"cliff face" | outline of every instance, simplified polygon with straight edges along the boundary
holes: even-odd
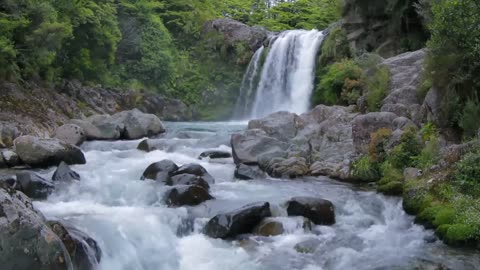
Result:
[[[384,57],[390,57],[406,51],[410,51],[417,50],[423,47],[428,35],[425,30],[421,17],[418,13],[416,7],[418,0],[346,0],[343,15],[343,26],[346,30],[348,34],[348,39],[354,48],[361,52],[375,52]]]
[[[56,128],[72,118],[82,118],[94,114],[112,114],[119,111],[137,108],[145,112],[155,114],[164,120],[191,120],[194,116],[191,109],[182,102],[175,99],[169,99],[157,94],[136,92],[134,91],[85,86],[75,81],[66,81],[60,87],[48,87],[33,83],[17,84],[5,82],[0,82],[0,129],[7,124],[11,126],[16,126],[22,134],[33,134],[44,137],[49,137]]]

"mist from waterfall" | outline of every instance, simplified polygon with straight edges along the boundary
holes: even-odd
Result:
[[[305,30],[293,30],[283,32],[272,39],[268,48],[262,49],[259,53],[258,51],[252,59],[244,79],[239,100],[237,103],[237,109],[242,107],[242,110],[236,110],[235,118],[240,119],[262,117],[277,111],[288,111],[296,113],[302,113],[308,110],[310,105],[310,99],[314,85],[316,61],[319,48],[324,38],[323,32],[316,30],[307,31]],[[262,61],[262,53],[269,52],[264,61]]]

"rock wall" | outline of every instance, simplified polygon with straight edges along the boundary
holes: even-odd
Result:
[[[94,114],[111,114],[121,111],[137,108],[144,112],[155,114],[163,120],[192,120],[195,116],[191,109],[180,100],[166,98],[160,95],[151,93],[143,93],[127,90],[103,88],[99,86],[93,87],[86,86],[76,81],[66,81],[61,85],[55,88],[33,83],[18,84],[5,82],[0,82],[0,147],[3,140],[7,140],[12,130],[18,133],[35,135],[43,137],[51,137],[55,129],[73,118],[82,119]]]
[[[417,0],[346,0],[343,15],[343,26],[347,31],[349,41],[356,50],[360,52],[376,52],[385,57],[390,57],[406,51],[417,50],[423,47],[428,35],[423,24],[421,17],[417,12],[416,6]]]

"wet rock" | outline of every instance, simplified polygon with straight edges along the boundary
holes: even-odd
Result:
[[[124,129],[121,135],[121,138],[131,140],[138,139],[144,137],[148,137],[160,134],[166,132],[159,118],[152,114],[146,114],[137,109],[134,109],[129,111],[125,111],[115,114],[111,117],[111,121],[119,126],[123,126]]]
[[[164,182],[168,181],[169,177],[173,176],[174,174],[178,169],[178,167],[173,161],[169,160],[162,160],[162,161],[154,163],[148,166],[146,170],[144,172],[142,176],[141,180],[148,179],[155,180]]]
[[[2,156],[0,152],[0,169],[8,168],[8,166],[6,162],[3,157],[3,154]]]
[[[61,162],[60,164],[54,173],[52,177],[52,181],[60,182],[64,182],[79,181],[80,179],[80,175],[76,172],[71,169],[65,162]]]
[[[281,141],[285,141],[294,138],[297,134],[299,129],[302,129],[305,125],[304,120],[297,115],[293,113],[285,112],[277,112],[261,119],[251,120],[248,124],[248,129],[259,129],[265,131],[268,136],[275,138]]]
[[[10,123],[0,122],[0,148],[4,148],[11,147],[13,146],[13,142],[16,138],[20,136],[21,134],[17,127],[14,125]]]
[[[273,162],[266,170],[271,176],[279,178],[295,178],[303,176],[308,175],[310,171],[309,167],[305,158],[299,157],[291,157],[291,158],[280,160],[279,158],[278,162]],[[277,160],[272,160],[275,161]]]
[[[69,254],[75,270],[93,270],[97,269],[96,265],[100,262],[102,253],[96,241],[84,233],[78,230],[71,228],[66,228],[62,223],[52,221],[47,223],[53,232],[60,238]]]
[[[309,239],[307,240],[306,240],[296,244],[294,247],[295,250],[300,253],[314,253],[315,251],[321,243],[321,241],[317,239]]]
[[[210,187],[207,181],[205,181],[202,177],[190,174],[181,174],[179,175],[172,176],[169,180],[167,180],[166,184],[171,186],[186,185],[196,185],[202,187],[208,191]]]
[[[189,174],[201,177],[204,180],[209,184],[213,184],[215,183],[215,179],[210,175],[204,167],[198,164],[192,163],[188,164],[186,164],[181,166],[178,170],[174,172],[174,175],[187,174]]]
[[[335,224],[335,218],[334,207],[332,203],[327,200],[309,197],[296,197],[287,202],[287,212],[289,216],[301,216],[305,217],[309,219],[314,223],[318,225],[331,225]]]
[[[1,188],[6,189],[15,189],[19,188],[18,184],[17,183],[16,176],[12,175],[0,175],[0,190]]]
[[[252,232],[253,230],[263,219],[271,216],[270,205],[268,202],[260,202],[247,205],[239,209],[230,212],[219,214],[212,218],[206,225],[203,232],[208,236],[214,238],[220,238],[224,239],[234,237],[238,235]]]
[[[266,175],[259,167],[255,165],[250,165],[240,164],[236,166],[236,167],[234,175],[236,179],[245,180],[262,179],[266,177]]]
[[[16,174],[17,182],[21,191],[30,198],[35,199],[46,199],[50,193],[54,190],[54,186],[52,182],[43,178],[40,176],[32,172],[20,172]]]
[[[289,145],[286,143],[274,138],[268,136],[263,130],[254,129],[252,130],[248,130],[241,134],[233,134],[231,138],[232,153],[234,160],[235,164],[241,164],[254,165],[258,164],[258,157],[269,153],[278,152],[282,152],[288,149]]]
[[[65,142],[69,144],[77,145],[81,145],[87,138],[85,132],[82,128],[77,125],[71,124],[66,124],[56,129],[54,137]]]
[[[215,159],[228,158],[232,157],[231,153],[223,151],[212,150],[210,151],[206,151],[200,154],[199,159],[209,158],[210,159]]]
[[[208,190],[200,186],[194,185],[188,186],[181,186],[175,187],[169,191],[168,191],[165,199],[166,203],[169,207],[191,206],[195,206],[213,198],[208,192]]]
[[[28,165],[34,167],[42,167],[55,166],[59,165],[62,161],[70,165],[77,164],[85,164],[86,162],[85,158],[81,150],[75,146],[56,139],[43,139],[31,136],[22,136],[14,140],[15,151],[23,162]]]
[[[99,119],[101,118],[96,119],[95,124],[92,123],[95,118],[84,120],[74,119],[69,121],[70,124],[76,125],[80,127],[84,130],[87,140],[116,140],[120,138],[121,132],[123,128],[118,126],[114,124],[109,123],[104,119]]]
[[[9,150],[7,150],[0,153],[1,157],[2,156],[6,166],[8,167],[12,167],[19,166],[21,163],[21,161],[19,157],[16,152]]]
[[[273,236],[280,235],[284,233],[284,228],[282,223],[278,221],[272,220],[268,218],[262,221],[258,226],[256,226],[253,232],[254,234],[262,236]]]
[[[23,193],[12,190],[7,190],[0,188],[0,264],[2,269],[9,270],[67,270],[70,263],[70,256],[66,251],[62,242],[59,238],[44,222],[43,216],[35,211],[30,200]]]

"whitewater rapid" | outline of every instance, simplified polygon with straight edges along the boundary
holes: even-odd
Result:
[[[280,179],[259,179],[251,181],[236,181],[233,176],[235,166],[231,159],[212,161],[196,159],[200,153],[208,149],[230,150],[228,143],[230,134],[245,128],[245,123],[166,123],[168,133],[163,137],[164,149],[147,153],[136,150],[139,141],[89,142],[82,146],[87,160],[87,165],[72,166],[81,176],[81,181],[67,186],[59,187],[47,200],[34,203],[49,219],[57,219],[71,224],[96,240],[103,253],[98,270],[268,270],[279,269],[283,270],[411,269],[420,264],[444,264],[453,269],[476,269],[480,262],[478,257],[466,251],[452,250],[439,241],[431,243],[434,233],[412,223],[414,219],[403,212],[400,198],[385,197],[369,190],[364,190],[323,177],[292,180]],[[211,188],[211,193],[216,199],[194,207],[168,208],[161,200],[168,187],[153,181],[139,181],[140,177],[147,165],[164,159],[170,159],[178,164],[199,163],[217,180]],[[227,241],[208,238],[201,233],[203,225],[217,213],[235,209],[250,202],[269,201],[276,219],[282,222],[286,230],[284,234],[272,237],[251,236],[241,241]],[[337,223],[332,226],[315,226],[311,232],[303,230],[303,219],[288,217],[283,204],[293,196],[313,196],[331,200],[335,206]],[[302,241],[309,241],[318,245],[311,253],[300,253],[293,247]],[[39,172],[46,177],[52,176],[53,169]]]

